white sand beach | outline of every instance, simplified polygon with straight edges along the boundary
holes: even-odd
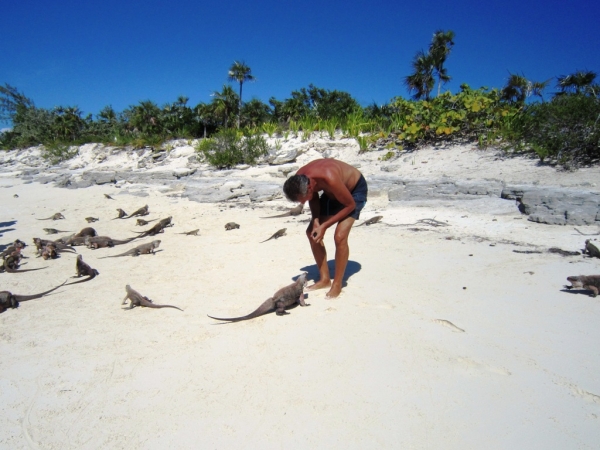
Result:
[[[101,234],[122,240],[152,226],[135,227],[135,219],[113,220],[119,207],[128,212],[149,204],[149,220],[172,216],[175,225],[158,236],[107,249],[75,248],[100,275],[88,282],[63,287],[42,299],[30,301],[0,314],[0,449],[85,449],[108,448],[147,449],[336,449],[597,449],[600,438],[600,297],[592,298],[587,291],[565,291],[566,276],[600,274],[600,259],[547,253],[549,247],[580,251],[586,238],[570,227],[529,222],[512,201],[486,197],[473,200],[389,201],[387,193],[373,188],[360,219],[383,215],[382,223],[354,228],[350,235],[350,260],[341,297],[329,301],[325,291],[307,292],[307,308],[296,307],[283,317],[269,314],[244,322],[223,324],[206,316],[232,317],[246,315],[304,270],[312,280],[317,273],[304,231],[309,215],[263,220],[293,206],[282,198],[257,203],[239,198],[217,203],[197,203],[183,197],[176,183],[149,186],[104,184],[81,189],[67,189],[23,181],[16,173],[0,175],[0,245],[20,239],[27,243],[22,269],[48,267],[31,273],[0,273],[0,289],[23,295],[45,291],[75,275],[76,254],[64,253],[56,261],[36,258],[32,237],[51,238],[41,229],[48,227],[74,232],[91,225]],[[395,174],[435,179],[443,176],[464,180],[497,179],[506,182],[600,190],[600,168],[561,171],[525,158],[501,158],[496,151],[457,146],[445,149],[424,149],[399,160]],[[367,178],[381,172],[380,154],[338,149],[330,155],[359,166]],[[137,308],[125,311],[121,305],[127,283],[156,303],[175,305],[185,310]],[[162,242],[156,255],[101,259],[157,238]],[[284,179],[271,176],[272,166],[250,168],[246,172],[282,185]],[[298,157],[296,167],[322,155],[313,150]],[[331,262],[335,253],[331,229],[325,239]],[[280,228],[287,228],[288,235],[259,244]],[[582,233],[599,233],[598,225],[577,226]],[[60,211],[67,219],[38,221]],[[238,222],[240,229],[225,231],[225,223]],[[180,234],[199,228],[199,237]],[[87,216],[99,217],[98,223],[86,224]],[[512,250],[539,250],[543,253],[516,253]]]

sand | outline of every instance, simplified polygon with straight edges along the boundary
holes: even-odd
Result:
[[[96,250],[77,247],[84,260],[101,273],[92,281],[60,289],[41,300],[27,302],[0,315],[0,409],[3,419],[0,429],[0,447],[9,449],[182,448],[257,448],[550,449],[596,449],[600,438],[600,299],[562,288],[568,275],[600,274],[599,260],[546,253],[516,253],[512,250],[581,249],[585,238],[570,228],[528,222],[511,201],[489,198],[467,201],[389,202],[383,193],[373,192],[361,217],[384,216],[383,223],[355,228],[350,235],[351,255],[342,296],[332,301],[325,298],[326,291],[308,292],[306,308],[297,307],[281,318],[272,313],[247,322],[221,324],[206,316],[243,316],[303,271],[317,274],[304,231],[309,216],[264,220],[258,217],[279,213],[287,202],[201,204],[188,201],[163,186],[140,187],[146,198],[109,185],[73,190],[24,183],[10,174],[0,177],[1,244],[44,236],[43,226],[75,232],[88,225],[83,217],[100,217],[93,226],[102,234],[123,240],[136,232],[135,219],[114,221],[117,206],[129,212],[148,204],[151,219],[172,216],[175,226],[164,231],[157,255],[101,259],[128,250],[132,245]],[[495,161],[491,154],[477,156],[478,165],[470,151],[416,153],[430,162],[416,166],[430,176],[512,177],[513,181],[577,186],[583,173],[569,175],[522,160]],[[48,268],[24,274],[0,274],[1,289],[29,295],[55,286],[75,274],[75,255],[67,254],[49,262],[36,257],[30,245],[23,268]],[[174,304],[183,309],[121,309],[126,283],[158,303]],[[259,244],[283,226],[288,229],[285,237]],[[60,211],[67,217],[60,221],[37,221]],[[225,222],[240,223],[240,230],[224,231]],[[333,260],[332,232],[324,240]],[[361,163],[363,172],[380,163],[374,160]],[[200,237],[178,234],[200,228]],[[598,232],[598,227],[577,227],[585,233]],[[477,174],[483,159],[490,167]]]

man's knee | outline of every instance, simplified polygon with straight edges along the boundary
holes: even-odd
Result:
[[[347,245],[349,235],[355,221],[352,217],[348,217],[340,222],[336,228],[334,235],[334,241],[336,246],[343,245]]]
[[[334,234],[334,241],[336,246],[345,245],[347,246],[349,233],[345,232],[345,230],[337,230]]]

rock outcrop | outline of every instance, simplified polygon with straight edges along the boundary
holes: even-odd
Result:
[[[27,182],[52,183],[64,188],[73,189],[110,184],[118,186],[143,185],[177,185],[177,194],[198,202],[246,201],[259,202],[282,197],[281,186],[286,178],[307,161],[321,157],[333,157],[343,159],[360,168],[368,179],[370,192],[387,195],[389,202],[440,200],[464,200],[488,197],[504,199],[515,203],[515,209],[528,216],[530,221],[555,225],[579,225],[600,224],[600,192],[592,182],[588,182],[590,189],[582,189],[587,183],[577,183],[578,188],[552,185],[553,180],[544,180],[546,186],[535,185],[540,179],[529,184],[508,182],[501,176],[504,157],[498,153],[482,152],[478,155],[472,147],[460,147],[460,154],[469,154],[472,169],[483,169],[497,178],[477,176],[472,179],[461,179],[460,174],[469,173],[469,168],[463,168],[464,161],[455,154],[443,164],[438,164],[438,170],[429,170],[434,163],[451,151],[447,149],[412,152],[402,158],[398,157],[386,162],[382,152],[373,151],[360,154],[355,140],[343,138],[332,140],[318,137],[310,140],[267,138],[270,151],[256,168],[244,165],[228,170],[215,170],[202,162],[194,147],[196,141],[176,140],[168,143],[158,152],[150,148],[136,149],[124,149],[98,144],[89,144],[79,147],[76,157],[53,166],[42,158],[42,147],[0,153],[0,174],[18,177]],[[524,180],[529,180],[527,169],[513,166],[512,171],[522,174]],[[531,171],[552,171],[547,167],[534,167]],[[522,163],[531,165],[531,160]],[[452,176],[444,175],[448,170]]]

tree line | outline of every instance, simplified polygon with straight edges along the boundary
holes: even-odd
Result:
[[[251,69],[246,63],[235,61],[228,71],[228,80],[240,85],[237,93],[229,83],[211,94],[212,101],[191,106],[187,97],[180,96],[173,102],[160,106],[147,99],[118,112],[108,105],[95,115],[85,114],[77,107],[57,107],[50,109],[36,107],[33,100],[9,84],[0,85],[0,121],[12,122],[12,129],[0,134],[0,149],[20,148],[41,144],[49,148],[93,142],[99,142],[118,146],[149,147],[158,148],[165,140],[177,138],[206,138],[233,129],[240,135],[251,136],[262,133],[284,136],[301,132],[304,138],[317,131],[333,137],[336,131],[357,139],[362,151],[371,148],[382,138],[395,142],[390,151],[440,140],[471,140],[483,145],[505,145],[517,150],[534,152],[542,159],[551,159],[563,163],[588,163],[600,160],[600,89],[593,71],[579,71],[543,81],[528,80],[524,75],[509,74],[506,85],[499,89],[472,89],[464,83],[458,93],[442,92],[443,85],[451,80],[445,64],[454,46],[455,32],[437,30],[427,50],[419,50],[412,61],[412,72],[402,79],[412,98],[395,97],[387,104],[362,106],[347,92],[320,88],[313,85],[296,90],[285,100],[270,98],[267,104],[256,98],[244,102],[242,96],[244,83],[255,81]],[[556,90],[548,101],[544,94],[554,79]]]

